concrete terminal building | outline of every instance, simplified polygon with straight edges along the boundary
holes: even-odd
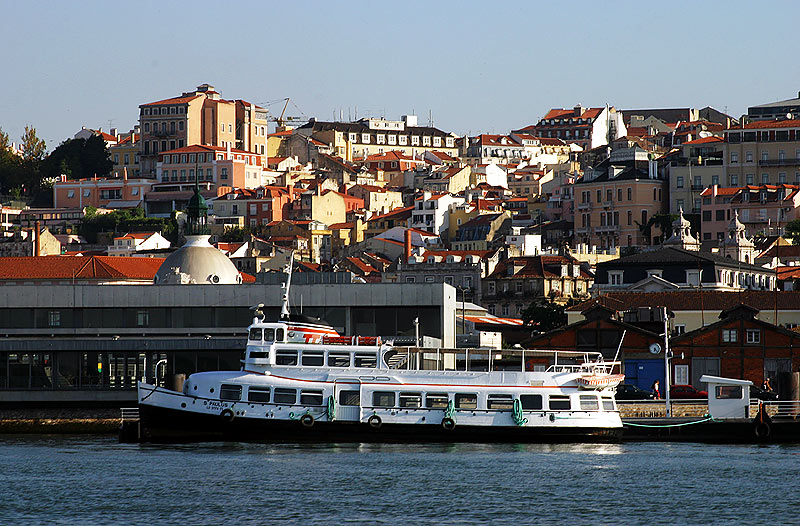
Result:
[[[248,283],[236,285],[157,285],[25,284],[4,284],[0,296],[0,403],[18,402],[134,402],[137,379],[154,380],[156,362],[167,359],[166,376],[204,370],[239,369],[239,359],[246,342],[246,328],[252,319],[251,306],[263,303],[267,319],[276,319],[280,313],[281,286],[273,284]],[[419,318],[419,334],[439,338],[445,347],[454,347],[456,309],[456,290],[448,284],[310,284],[293,283],[290,297],[293,311],[325,319],[343,334],[378,335],[384,337],[415,336],[414,318]]]

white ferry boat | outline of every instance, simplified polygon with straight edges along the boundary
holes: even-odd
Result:
[[[179,392],[144,383],[138,385],[141,439],[145,441],[218,440],[292,441],[512,441],[516,442],[611,441],[621,438],[622,426],[613,391],[622,376],[610,374],[615,363],[604,362],[600,354],[575,352],[518,350],[430,349],[394,346],[375,338],[341,337],[328,325],[284,315],[279,322],[267,323],[258,317],[253,320],[240,371],[192,373]]]
[[[516,442],[611,441],[620,439],[623,427],[614,397],[616,386],[624,376],[611,374],[616,362],[605,362],[599,353],[517,350],[433,349],[397,346],[374,337],[345,337],[320,320],[290,314],[288,297],[292,274],[288,267],[280,321],[266,323],[259,304],[251,325],[240,371],[201,372],[190,375],[180,392],[142,382],[138,383],[139,436],[142,441],[171,441],[212,439],[270,441],[512,441]]]

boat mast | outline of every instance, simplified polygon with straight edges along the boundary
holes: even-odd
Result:
[[[291,282],[293,262],[293,249],[289,255],[288,262],[284,268],[284,272],[287,277],[285,283],[282,284],[283,294],[281,312],[281,319],[288,319],[290,314],[289,307],[289,293]]]

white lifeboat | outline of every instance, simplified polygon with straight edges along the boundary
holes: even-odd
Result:
[[[622,374],[588,374],[580,377],[576,379],[578,386],[584,389],[599,390],[618,386],[624,379],[626,377]]]

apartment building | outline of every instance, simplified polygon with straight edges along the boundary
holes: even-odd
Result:
[[[449,229],[449,220],[451,208],[465,202],[464,198],[446,194],[432,194],[426,191],[421,197],[417,198],[412,213],[411,218],[410,227],[426,231],[441,236],[444,242],[447,238]]]
[[[800,120],[789,119],[780,121],[761,120],[746,124],[742,127],[728,129],[724,131],[726,151],[725,155],[726,185],[732,187],[751,185],[772,185],[788,183],[800,184]]]
[[[699,214],[702,200],[701,193],[708,187],[715,185],[723,185],[724,181],[723,173],[724,139],[716,136],[710,136],[704,138],[686,142],[680,146],[680,155],[672,157],[669,163],[669,195],[670,203],[669,210],[670,214],[678,214],[680,210],[687,214]]]
[[[312,119],[305,125],[295,129],[294,134],[300,134],[325,144],[331,149],[330,153],[347,161],[366,158],[374,154],[383,154],[390,151],[397,151],[406,156],[416,158],[428,151],[436,150],[453,157],[458,156],[458,149],[455,143],[455,136],[431,126],[419,126],[415,115],[406,115],[399,121],[393,121],[380,118],[366,118],[353,122],[328,122]],[[288,155],[299,155],[302,160],[302,152],[289,152]]]
[[[153,180],[141,178],[126,178],[126,171],[121,178],[98,178],[74,180],[67,180],[65,175],[53,183],[54,208],[75,208],[82,209],[89,206],[100,208],[112,207],[121,208],[133,208],[138,206],[153,186]]]
[[[608,106],[593,108],[585,108],[579,104],[571,109],[552,109],[535,125],[528,126],[512,133],[525,133],[545,138],[555,138],[560,139],[567,143],[580,146],[583,150],[587,150],[610,143],[614,140],[627,134],[622,112]]]
[[[263,155],[241,150],[225,147],[195,144],[158,153],[156,169],[160,182],[156,187],[160,188],[178,183],[193,182],[196,176],[199,181],[211,183],[211,188],[225,187],[246,188],[255,188],[262,185],[262,175],[266,161]]]
[[[211,84],[202,84],[194,91],[184,93],[180,96],[140,105],[140,120],[141,142],[140,156],[141,172],[144,177],[155,178],[158,174],[156,165],[159,153],[192,145],[206,145],[233,149],[266,155],[267,133],[267,110],[244,100],[224,100]]]
[[[716,185],[705,189],[701,194],[702,199],[701,232],[703,240],[724,240],[730,223],[738,214],[738,219],[744,226],[749,237],[759,234],[770,235],[783,235],[786,223],[800,217],[800,186],[795,184],[778,184],[776,185],[757,185],[728,188],[721,188]]]
[[[667,183],[658,172],[656,161],[650,160],[647,152],[638,148],[619,151],[614,151],[609,158],[585,172],[584,177],[574,184],[575,218],[575,243],[607,249],[619,247],[643,247],[659,243],[661,232],[643,232],[639,225],[646,225],[654,215],[666,213],[668,208]]]

